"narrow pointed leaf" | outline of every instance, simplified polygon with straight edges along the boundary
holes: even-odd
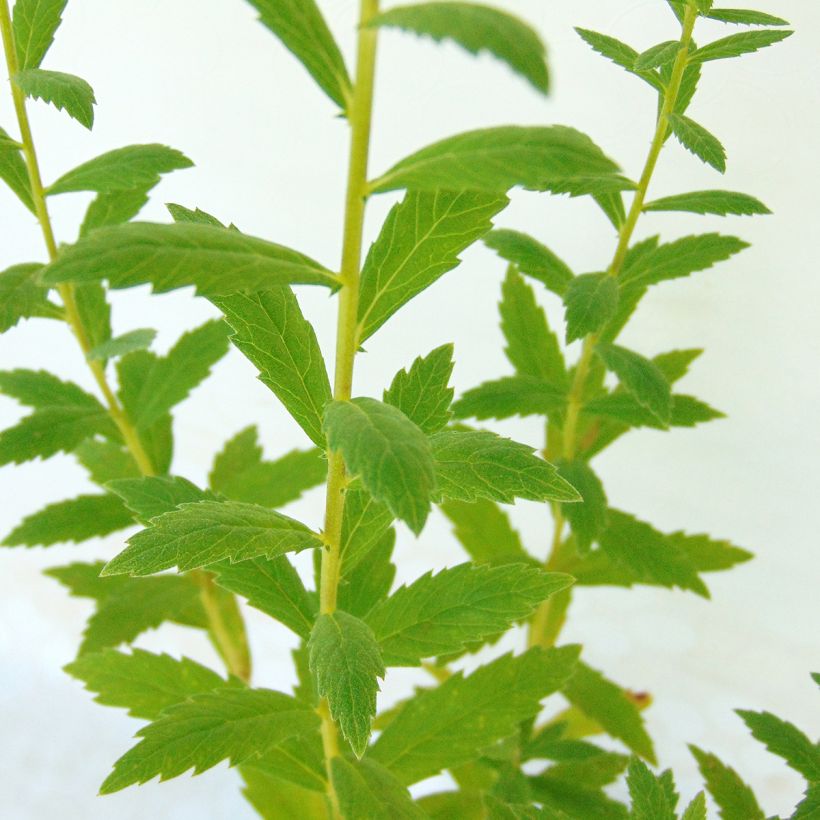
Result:
[[[80,237],[85,237],[92,231],[98,228],[126,223],[138,215],[149,199],[149,192],[161,181],[158,175],[154,180],[132,188],[97,194],[87,209],[80,231]]]
[[[339,608],[362,619],[379,603],[387,598],[396,575],[396,566],[391,561],[396,539],[395,530],[391,528],[386,531],[372,549],[368,551],[366,560],[359,561],[351,568],[343,563],[339,588],[338,601]]]
[[[549,76],[546,60],[546,49],[536,32],[521,20],[494,8],[467,2],[438,2],[396,7],[376,16],[369,24],[382,27],[394,27],[430,37],[437,41],[450,39],[474,55],[486,51],[503,61],[514,71],[528,80],[533,87],[545,94],[549,91]]]
[[[663,424],[668,424],[671,418],[672,406],[671,386],[660,369],[653,362],[628,349],[615,345],[597,345],[596,351],[608,369],[617,376],[621,384],[634,398]]]
[[[632,803],[630,818],[637,820],[677,820],[675,810],[675,803],[664,786],[662,779],[653,774],[651,770],[639,758],[634,758],[630,761],[627,782]]]
[[[757,11],[741,9],[711,9],[709,13],[704,16],[722,22],[740,25],[771,26],[785,26],[789,25],[788,21],[770,14]]]
[[[37,276],[42,267],[40,263],[27,263],[13,266],[0,273],[0,333],[4,333],[16,325],[22,319],[38,317],[58,318],[62,315],[59,307],[48,301],[47,291],[38,284]]]
[[[137,329],[123,334],[119,337],[113,338],[92,349],[87,355],[88,360],[105,360],[120,357],[135,351],[148,349],[151,345],[156,336],[156,331],[152,329]]]
[[[568,343],[600,330],[616,313],[619,297],[617,279],[605,273],[591,273],[576,277],[570,284],[564,296],[564,301],[566,308],[566,339]]]
[[[764,744],[770,753],[780,756],[793,769],[802,775],[808,783],[820,782],[820,748],[794,725],[768,712],[757,712],[746,710],[736,710],[746,724],[755,739]]]
[[[266,820],[289,820],[297,816],[306,820],[329,820],[325,783],[317,789],[311,790],[294,782],[262,769],[256,763],[278,752],[279,746],[261,758],[255,758],[250,765],[245,763],[239,771],[244,782],[242,794],[258,814]],[[286,741],[289,745],[295,741]]]
[[[441,510],[454,526],[454,534],[474,562],[500,565],[519,562],[528,563],[533,560],[523,548],[520,536],[513,528],[506,513],[494,502],[482,499],[472,503],[455,501],[447,501],[440,506]]]
[[[548,248],[530,236],[519,232],[507,229],[497,229],[490,232],[483,240],[485,245],[494,250],[505,260],[515,265],[520,272],[543,283],[547,289],[562,297],[574,276],[569,267]]]
[[[35,213],[26,164],[19,144],[12,140],[4,130],[0,127],[0,179],[4,181],[30,212]]]
[[[176,509],[179,505],[208,500],[217,500],[217,496],[207,490],[203,491],[186,479],[176,476],[141,476],[118,479],[107,483],[106,488],[121,498],[126,507],[131,511],[139,522],[147,525],[152,519]]]
[[[359,817],[371,820],[425,820],[428,816],[413,800],[406,788],[386,769],[373,760],[350,761],[342,757],[334,757],[331,763],[331,777],[343,816],[353,818]]]
[[[135,478],[139,476],[139,470],[130,452],[120,443],[103,439],[90,439],[85,441],[75,449],[73,453],[77,460],[89,473],[90,480],[101,486],[112,480],[123,478]]]
[[[735,771],[721,762],[715,755],[706,752],[691,744],[690,749],[697,763],[708,790],[718,807],[720,817],[724,820],[764,820],[765,815],[759,805],[752,790],[743,782]]]
[[[713,214],[721,216],[734,215],[745,215],[770,214],[771,212],[764,204],[754,197],[745,194],[727,191],[716,190],[712,191],[700,191],[666,197],[649,202],[644,206],[643,211],[681,211],[702,214]]]
[[[697,62],[705,62],[718,59],[732,58],[757,51],[777,43],[791,36],[792,31],[781,31],[761,30],[757,31],[742,32],[720,39],[698,49],[690,56],[690,60]]]
[[[680,45],[679,41],[674,40],[660,43],[648,49],[637,56],[634,62],[634,68],[641,70],[657,68],[673,61],[677,55],[680,49]]]
[[[675,136],[681,144],[685,148],[704,162],[722,173],[726,171],[726,152],[719,140],[707,130],[693,120],[681,114],[668,114],[668,121]]]
[[[566,394],[564,390],[550,383],[524,376],[514,376],[487,382],[466,392],[453,406],[453,412],[456,418],[475,418],[481,420],[489,418],[502,419],[514,416],[549,415],[562,412],[566,404]]]
[[[39,66],[52,43],[55,34],[61,22],[61,16],[68,0],[17,0],[14,7],[13,22],[13,32],[18,61],[21,69],[35,68]]]
[[[707,820],[707,809],[705,793],[701,791],[691,801],[681,816],[681,820]]]
[[[575,539],[577,549],[582,554],[587,553],[593,543],[605,528],[608,520],[607,513],[607,500],[603,485],[598,477],[586,461],[579,460],[569,461],[558,464],[559,474],[570,483],[579,493],[582,498],[580,503],[567,504],[562,507],[563,515],[568,521]]]
[[[635,64],[640,55],[634,48],[611,36],[584,28],[576,27],[575,32],[595,51],[627,71],[639,77],[659,91],[663,92],[663,83],[656,71],[649,70],[640,70]]]
[[[364,488],[353,485],[346,491],[341,540],[341,552],[343,564],[343,572],[349,572],[363,560],[384,538],[394,520],[394,516],[385,504],[376,500]]]
[[[47,71],[37,68],[31,68],[19,72],[13,77],[13,81],[28,97],[52,104],[59,110],[65,110],[67,114],[89,129],[93,127],[95,98],[93,89],[86,81],[74,75],[53,71]]]

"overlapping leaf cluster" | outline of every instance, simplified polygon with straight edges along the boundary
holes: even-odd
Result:
[[[101,792],[208,769],[225,759],[240,767],[248,800],[266,818],[706,818],[703,793],[681,813],[670,772],[656,776],[641,760],[656,761],[641,713],[649,698],[620,687],[583,661],[578,646],[555,646],[576,585],[672,586],[709,596],[702,575],[749,559],[746,551],[704,535],[661,532],[632,514],[611,508],[591,461],[633,428],[690,427],[722,416],[705,402],[673,389],[701,350],[677,350],[646,357],[615,342],[649,287],[707,269],[747,247],[741,239],[712,232],[662,244],[658,238],[630,242],[641,211],[683,211],[724,216],[768,213],[752,196],[719,190],[691,192],[645,201],[652,166],[668,136],[720,171],[726,155],[718,140],[686,114],[706,63],[759,50],[787,36],[782,20],[757,12],[715,9],[705,0],[669,1],[684,35],[640,52],[601,33],[578,30],[591,47],[653,87],[660,101],[650,170],[635,183],[587,136],[567,126],[487,128],[441,139],[361,183],[366,193],[402,192],[352,280],[300,251],[249,235],[196,208],[169,204],[173,224],[133,222],[162,174],[192,165],[180,152],[158,145],[129,146],[106,153],[43,185],[25,110],[25,97],[48,101],[91,128],[94,94],[81,78],[39,68],[60,23],[67,0],[19,0],[2,25],[21,139],[0,131],[0,176],[41,224],[49,263],[22,263],[0,274],[0,331],[27,319],[63,320],[71,327],[99,388],[100,398],[43,370],[0,372],[0,390],[32,411],[0,436],[0,465],[72,453],[99,491],[50,505],[23,520],[3,541],[9,547],[75,542],[139,527],[108,562],[71,564],[48,571],[72,593],[95,603],[77,659],[66,668],[103,702],[147,721],[135,746],[117,761]],[[510,264],[502,286],[501,324],[513,373],[481,385],[452,402],[453,347],[445,344],[400,370],[379,399],[340,392],[292,286],[323,286],[355,306],[354,322],[339,328],[354,352],[409,301],[459,264],[461,253],[480,239]],[[254,426],[237,433],[216,454],[206,488],[173,473],[173,411],[207,376],[232,343],[313,444],[267,461]],[[432,2],[380,10],[376,0],[362,0],[360,56],[380,29],[399,29],[495,56],[542,94],[549,89],[546,49],[529,25],[499,9],[467,2]],[[492,225],[515,188],[593,198],[620,234],[618,250],[606,271],[579,274],[533,237]],[[351,73],[315,0],[250,0],[262,23],[292,52],[355,129],[362,124],[360,71]],[[154,331],[141,327],[114,336],[106,289],[148,285],[157,293],[191,286],[222,315],[181,337],[164,356],[153,352]],[[449,518],[470,560],[393,589],[395,526],[400,523],[419,536],[434,506]],[[291,695],[250,685],[251,663],[238,598],[295,633],[298,684]],[[793,726],[767,713],[742,713],[754,736],[808,779],[809,791],[793,817],[810,817],[820,803],[818,747]],[[206,631],[225,662],[227,678],[193,661],[122,647],[167,621]],[[692,750],[723,818],[764,817],[754,797],[734,772],[706,751]],[[502,507],[519,499],[545,503],[556,517],[553,549],[545,567],[529,553]],[[340,521],[300,522],[279,509],[325,481],[338,459],[344,468]],[[82,190],[96,193],[74,244],[58,249],[48,214],[48,197]],[[463,422],[541,415],[549,432],[543,458],[533,448]],[[378,714],[378,688],[392,667],[424,666],[434,683]],[[528,623],[528,650],[498,657],[467,675],[449,665]],[[566,309],[565,342],[584,340],[580,360],[572,367],[529,279],[561,298]],[[695,17],[759,28],[696,47],[691,35]],[[289,557],[301,551],[334,556],[308,585]],[[407,788],[445,770],[454,778],[451,790],[414,799]],[[606,791],[626,769],[631,809]],[[633,758],[587,739],[600,733],[615,739]],[[543,714],[543,700],[557,692],[564,701]]]

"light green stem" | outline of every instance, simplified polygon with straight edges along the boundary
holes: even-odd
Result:
[[[343,401],[351,399],[354,366],[357,349],[356,331],[358,318],[359,292],[373,102],[377,37],[376,29],[366,25],[379,11],[379,0],[361,0],[358,39],[356,76],[349,111],[351,133],[342,258],[340,276],[342,285],[339,297],[334,392],[334,399]],[[329,452],[324,534],[325,546],[322,556],[320,580],[320,612],[328,615],[336,610],[341,568],[341,539],[347,478],[344,462],[340,454]],[[341,817],[338,802],[332,783],[330,767],[332,759],[340,754],[337,728],[330,715],[327,704],[324,700],[319,707],[322,724],[322,738],[327,771],[329,796],[334,817]]]
[[[687,63],[697,13],[691,3],[687,3],[678,50],[657,120],[655,133],[630,209],[620,230],[616,250],[607,271],[608,275],[617,278],[622,270],[630,244],[640,217],[659,157],[669,132],[669,115],[674,111]],[[577,453],[577,429],[591,363],[600,334],[592,332],[584,338],[582,348],[568,396],[566,415],[562,433],[562,457],[566,462],[574,459]],[[556,628],[548,629],[548,623],[556,624],[556,619],[551,617],[550,609],[553,605],[552,599],[542,603],[530,624],[529,645],[551,646],[557,639],[563,619]],[[560,543],[565,522],[559,505],[555,505],[553,545],[546,563],[549,569]],[[563,608],[562,619],[570,600],[565,596],[556,598],[555,605]]]

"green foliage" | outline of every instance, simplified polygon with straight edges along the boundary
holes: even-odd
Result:
[[[484,499],[479,499],[474,502],[448,501],[441,505],[440,509],[453,524],[456,537],[473,561],[495,565],[519,562],[527,562],[531,560],[522,545],[519,534],[512,527],[506,513],[494,502]]]
[[[641,406],[645,408],[663,424],[668,423],[671,417],[672,407],[671,388],[663,373],[654,363],[634,352],[616,345],[598,345],[596,351],[608,369],[617,376],[621,385]]]
[[[384,502],[394,515],[407,523],[414,533],[420,534],[430,510],[430,500],[436,490],[436,473],[430,441],[418,427],[396,407],[368,398],[359,398],[345,402],[333,401],[325,409],[324,428],[330,449],[341,453],[350,472],[359,477],[364,487],[375,500]]]
[[[602,483],[587,462],[578,459],[568,462],[562,462],[558,467],[560,475],[576,489],[582,498],[581,503],[563,504],[562,511],[570,526],[575,539],[576,547],[581,554],[587,553],[591,546],[605,529],[608,523],[607,500],[604,488]]]
[[[429,36],[437,41],[452,40],[474,55],[485,50],[505,62],[540,92],[547,93],[549,89],[549,76],[544,45],[534,30],[517,18],[491,7],[465,2],[438,2],[395,7],[375,17],[369,25],[384,27],[395,27],[421,35]]]
[[[566,396],[563,390],[550,383],[525,376],[514,376],[487,382],[466,392],[452,407],[455,418],[502,419],[514,416],[541,415],[549,415],[562,412],[566,401]]]
[[[123,356],[133,352],[150,348],[157,333],[152,329],[137,329],[123,334],[115,338],[108,339],[92,349],[87,355],[89,360],[106,360]]]
[[[14,7],[13,26],[13,34],[20,68],[24,70],[38,67],[52,44],[54,36],[61,22],[61,17],[68,0],[17,0]]]
[[[566,264],[545,246],[533,238],[523,233],[507,229],[498,229],[490,232],[484,239],[484,244],[498,253],[501,257],[517,267],[520,272],[541,282],[549,290],[560,296],[564,295],[569,284],[573,278],[573,273]]]
[[[765,816],[752,791],[740,778],[734,770],[724,764],[714,755],[704,751],[695,746],[689,747],[697,762],[699,770],[711,795],[718,807],[722,820],[762,820]]]
[[[34,212],[34,206],[25,162],[21,150],[20,144],[10,138],[4,130],[0,127],[0,177],[16,195],[29,211]]]
[[[42,265],[35,263],[12,266],[0,274],[0,334],[5,332],[18,324],[21,319],[38,317],[49,318],[60,318],[62,314],[60,308],[48,300],[46,291],[37,284],[36,277]]]
[[[636,820],[676,820],[675,807],[678,797],[666,787],[664,776],[658,777],[638,758],[634,758],[630,761],[627,779],[632,805],[630,817]],[[665,775],[671,774],[666,771]]]
[[[338,800],[345,817],[366,817],[375,820],[421,820],[428,816],[413,801],[405,787],[393,777],[389,771],[374,761],[366,758],[358,761],[352,761],[342,757],[335,757],[331,763],[331,776]]]
[[[134,188],[118,190],[97,194],[89,206],[80,229],[80,236],[85,237],[93,230],[106,226],[122,224],[137,216],[148,201],[150,190],[160,182],[160,177],[154,179]]]
[[[732,58],[757,51],[779,42],[790,36],[794,32],[788,31],[777,31],[761,30],[737,33],[711,43],[698,49],[691,55],[690,59],[697,62],[705,62],[718,59]]]
[[[721,216],[734,215],[745,215],[770,214],[771,212],[764,204],[755,198],[745,194],[727,191],[717,190],[713,191],[700,191],[665,197],[652,201],[644,205],[644,211],[683,211],[701,214],[713,214]]]
[[[619,295],[617,281],[607,273],[591,273],[578,276],[572,280],[564,296],[564,301],[566,308],[566,339],[568,343],[600,330],[614,316],[618,306]]]
[[[711,9],[705,16],[713,20],[740,25],[771,26],[785,26],[789,25],[788,21],[770,14],[758,11],[739,9]]]
[[[65,110],[67,114],[89,129],[93,127],[95,98],[93,90],[86,81],[74,75],[53,71],[46,71],[35,67],[17,73],[12,80],[30,98],[39,99],[54,105],[59,110]]]
[[[681,114],[672,113],[668,115],[668,121],[673,133],[681,144],[685,148],[704,162],[723,174],[726,169],[726,152],[719,140],[706,129],[693,120]]]
[[[317,695],[327,698],[330,713],[357,757],[361,757],[367,748],[371,729],[371,721],[376,712],[376,695],[379,690],[378,678],[384,678],[385,670],[382,652],[370,627],[360,619],[341,610],[320,614],[313,627],[308,644],[310,670],[315,675]]]

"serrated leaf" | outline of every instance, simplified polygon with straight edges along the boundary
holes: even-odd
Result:
[[[702,790],[696,795],[688,805],[684,812],[681,816],[681,820],[707,820],[707,810],[705,794]]]
[[[106,341],[91,350],[87,355],[88,360],[106,360],[123,356],[135,351],[149,349],[156,336],[156,331],[152,329],[136,329]]]
[[[780,31],[760,30],[743,32],[726,37],[708,44],[694,51],[690,56],[691,61],[703,63],[711,60],[731,58],[754,52],[777,43],[791,36],[792,31]]]
[[[176,510],[153,518],[149,527],[129,539],[127,548],[107,564],[104,571],[106,575],[148,575],[177,566],[182,571],[206,566],[225,559],[240,561],[261,556],[272,558],[287,552],[320,547],[322,542],[306,526],[291,518],[259,506],[234,502],[201,501],[183,504]]]
[[[630,817],[636,820],[676,820],[675,805],[663,783],[662,779],[653,774],[649,768],[639,758],[632,758],[629,764],[627,782],[632,803]]]
[[[148,428],[186,398],[209,374],[212,366],[226,354],[228,349],[228,327],[220,320],[212,320],[184,334],[165,357],[159,357],[146,351],[137,351],[121,358],[118,364],[118,372],[120,379],[120,396],[132,422],[140,429]]]
[[[126,288],[141,284],[151,284],[155,293],[162,293],[182,287],[195,286],[198,295],[217,296],[272,289],[290,283],[336,285],[336,277],[312,259],[290,249],[225,228],[190,223],[164,224],[133,222],[128,224],[104,227],[94,231],[77,243],[64,249],[58,258],[44,270],[42,280],[48,285],[107,280],[111,288]]]
[[[363,619],[377,604],[388,596],[396,574],[396,568],[391,560],[396,538],[395,530],[389,528],[374,546],[367,551],[367,561],[360,560],[351,568],[342,563],[342,570],[338,593],[338,608]]]
[[[629,427],[647,427],[664,430],[670,427],[692,427],[698,424],[724,418],[724,414],[698,399],[684,394],[673,394],[670,421],[666,424],[660,422],[657,417],[644,407],[632,396],[625,392],[615,392],[590,401],[584,407],[582,411],[586,414],[597,415],[618,421]]]
[[[40,317],[47,318],[61,318],[62,312],[58,306],[48,301],[47,291],[37,283],[37,276],[42,267],[40,263],[27,263],[13,266],[0,273],[0,334],[16,326],[20,319]]]
[[[313,327],[303,316],[296,297],[289,287],[274,287],[262,293],[244,295],[239,294],[211,300],[225,314],[226,320],[234,330],[230,341],[259,369],[259,378],[278,398],[315,444],[324,447],[324,435],[322,431],[322,415],[325,407],[331,400],[331,389],[324,360]]]
[[[512,528],[508,516],[496,503],[483,499],[472,503],[455,501],[447,501],[440,506],[441,510],[454,526],[454,534],[474,562],[500,565],[517,562],[529,563],[533,560],[524,549],[518,532]]]
[[[29,211],[35,212],[26,164],[19,144],[11,139],[4,130],[0,127],[0,177],[8,186]]]
[[[161,181],[158,175],[153,181],[144,184],[130,189],[126,189],[97,194],[87,209],[80,231],[80,237],[85,237],[92,231],[102,227],[122,224],[136,217],[148,201],[150,190]]]
[[[76,498],[48,505],[41,510],[24,518],[2,542],[2,546],[48,546],[63,542],[79,543],[95,537],[106,535],[129,526],[133,523],[131,515],[118,498],[111,495],[82,495]]]
[[[471,502],[482,498],[512,504],[517,497],[537,501],[577,501],[581,497],[558,473],[555,467],[536,455],[533,448],[486,431],[465,431],[445,430],[431,437],[438,486],[442,498]]]
[[[139,731],[140,742],[115,763],[114,770],[100,787],[100,794],[110,794],[134,784],[143,783],[158,775],[164,780],[177,776],[192,768],[199,774],[227,758],[232,765],[238,765],[285,740],[315,730],[319,719],[310,707],[284,694],[264,689],[225,689],[194,695],[185,702],[166,709],[160,718]]]
[[[686,237],[647,250],[628,267],[624,268],[619,279],[622,286],[646,286],[668,280],[687,276],[692,273],[708,269],[718,262],[723,261],[749,247],[747,243],[735,237],[712,233]]]
[[[39,66],[53,41],[54,36],[61,22],[61,16],[68,0],[17,0],[14,7],[13,20],[13,34],[16,47],[18,62],[21,69],[35,68]]]
[[[46,195],[53,195],[72,192],[91,191],[101,193],[132,189],[153,183],[159,175],[194,166],[192,162],[183,154],[175,149],[159,144],[145,144],[128,146],[110,151],[82,164],[65,174],[46,189]]]
[[[643,211],[680,211],[701,214],[714,214],[720,216],[770,214],[771,212],[764,204],[754,197],[745,194],[720,190],[700,191],[665,197],[650,202],[644,205]]]
[[[566,403],[566,394],[564,390],[550,383],[524,376],[513,376],[487,382],[466,392],[454,404],[452,409],[456,418],[503,419],[515,416],[544,415],[560,414],[564,410]]]
[[[393,515],[384,503],[377,501],[363,488],[353,485],[346,491],[341,538],[341,552],[343,572],[349,572],[378,545],[390,527],[394,519]]]
[[[695,758],[708,790],[718,807],[720,817],[724,820],[764,820],[765,816],[752,791],[740,778],[734,770],[724,764],[714,755],[706,752],[691,744],[689,748]]]
[[[635,58],[633,68],[640,70],[653,69],[668,64],[674,60],[681,48],[680,42],[676,40],[671,40],[660,43],[642,52]]]
[[[436,473],[430,444],[424,433],[397,408],[370,398],[358,398],[350,401],[334,401],[326,406],[324,418],[324,429],[330,449],[341,453],[350,473],[361,478],[362,483],[375,500],[384,502],[394,515],[406,522],[413,532],[418,534],[423,527],[430,509],[430,500],[436,489]]]
[[[313,627],[308,645],[311,670],[315,677],[318,695],[327,699],[331,715],[338,725],[357,757],[361,757],[367,748],[371,730],[371,722],[376,712],[376,695],[379,690],[377,678],[384,678],[385,669],[381,651],[369,626],[359,619],[341,610],[330,613],[320,614]]]
[[[176,223],[192,223],[210,225],[216,227],[228,227],[215,217],[199,208],[191,209],[181,205],[173,203],[166,203],[166,208]]]
[[[324,793],[326,786],[318,790],[310,790],[291,781],[277,776],[255,765],[258,759],[254,759],[251,763],[243,765],[240,770],[244,783],[242,794],[260,816],[266,820],[289,820],[296,816],[306,820],[328,820],[327,799]]]
[[[94,106],[96,101],[92,87],[84,80],[74,75],[55,71],[47,71],[37,68],[28,68],[20,71],[11,79],[23,91],[26,96],[52,104],[59,110],[65,110],[67,114],[90,130],[94,121]]]
[[[351,84],[343,58],[315,0],[248,0],[259,13],[261,22],[300,60],[317,83],[334,102],[344,110],[348,106],[351,93]]]
[[[391,8],[372,19],[370,25],[384,27],[395,27],[421,35],[426,35],[439,42],[448,38],[474,55],[486,51],[503,61],[514,71],[528,80],[531,85],[544,94],[549,91],[549,74],[546,62],[546,48],[537,33],[529,26],[517,18],[494,8],[467,2],[437,2]]]
[[[501,634],[517,621],[527,618],[541,602],[554,593],[567,588],[572,582],[571,576],[558,573],[550,573],[522,564],[512,564],[497,567],[477,566],[467,563],[440,572],[434,576],[431,572],[422,576],[409,586],[402,586],[368,614],[366,619],[381,647],[386,665],[392,666],[416,666],[425,658],[460,652],[470,645]]]
[[[502,258],[516,266],[520,272],[541,282],[549,290],[562,297],[574,275],[568,266],[550,250],[532,237],[520,232],[507,229],[496,229],[487,234],[483,241],[486,246],[496,251]]]
[[[680,531],[665,535],[666,540],[685,553],[698,572],[706,572],[726,570],[752,559],[753,555],[749,552],[732,544],[728,541],[715,539],[703,534],[689,534]]]
[[[621,688],[607,679],[599,672],[582,662],[578,662],[573,675],[560,690],[570,703],[599,724],[609,735],[622,741],[633,751],[645,759],[654,763],[655,759],[652,741],[646,732],[640,711],[633,701],[629,699]]]
[[[506,655],[480,668],[468,677],[458,671],[439,687],[421,692],[408,702],[388,725],[372,747],[370,757],[389,769],[403,784],[408,785],[478,757],[481,750],[515,732],[520,722],[533,717],[538,713],[543,698],[560,688],[573,671],[578,655],[577,646],[551,650],[533,649],[517,657]]]
[[[625,70],[639,77],[659,91],[663,92],[663,84],[656,72],[649,70],[641,70],[636,67],[635,63],[640,55],[634,48],[611,36],[576,26],[575,31],[592,49]]]
[[[608,369],[617,376],[621,385],[641,406],[645,408],[664,425],[670,422],[672,410],[672,400],[671,387],[660,369],[648,359],[628,349],[615,345],[600,345],[596,345],[596,352]]]
[[[790,820],[816,820],[820,811],[820,784],[813,784],[806,790],[805,797],[797,806]]]
[[[408,370],[400,370],[394,378],[390,386],[383,394],[383,401],[396,407],[424,432],[428,434],[436,433],[446,426],[451,416],[450,407],[455,391],[448,386],[453,368],[453,344],[446,344],[435,349],[425,357],[417,357]]]
[[[571,818],[583,818],[589,820],[626,820],[629,815],[626,807],[621,803],[610,798],[603,790],[590,788],[562,779],[556,779],[542,776],[528,779],[528,783],[535,798],[543,804],[547,820],[571,820]]]
[[[566,341],[569,343],[601,329],[614,316],[618,306],[619,293],[617,279],[606,273],[591,273],[575,277],[569,286],[564,296],[564,302],[566,309]]]
[[[429,816],[416,805],[406,788],[386,769],[373,760],[367,759],[351,761],[341,757],[334,757],[331,762],[331,777],[343,816],[351,818],[368,818],[368,820],[423,820]]]
[[[793,769],[802,775],[808,783],[820,782],[820,748],[794,725],[768,712],[757,712],[746,710],[737,710],[737,714],[743,719],[755,739],[764,744],[769,752],[782,758]]]
[[[235,680],[227,681],[211,670],[187,658],[176,659],[166,654],[157,655],[134,647],[129,654],[109,649],[96,653],[84,655],[64,667],[64,671],[84,683],[87,690],[96,694],[95,701],[103,705],[125,708],[131,716],[151,720],[157,719],[166,708],[182,702],[192,695],[208,692],[228,686],[240,685]]]
[[[50,372],[42,370],[38,371],[20,368],[12,371],[0,371],[0,392],[27,406],[37,409],[47,409],[53,407],[69,407],[94,411],[103,410],[95,397],[88,393],[75,383],[63,381]]]
[[[370,186],[371,192],[381,192],[405,188],[424,191],[447,190],[467,190],[501,194],[518,185],[535,190],[549,190],[551,183],[589,174],[605,175],[617,172],[617,167],[590,138],[580,132],[566,126],[532,127],[507,126],[467,132],[435,143],[400,161]]]
[[[93,348],[104,344],[110,340],[112,335],[111,320],[111,308],[107,300],[106,290],[97,282],[79,284],[73,288],[74,296],[74,301],[89,343]]]
[[[558,470],[561,476],[577,490],[581,497],[582,502],[562,505],[562,514],[567,520],[575,537],[576,546],[581,554],[587,553],[593,543],[604,529],[607,523],[607,499],[602,483],[587,462],[580,460],[558,463]]]
[[[264,461],[256,427],[251,425],[228,441],[221,452],[216,456],[209,478],[210,486],[230,499],[274,508],[278,508],[299,498],[305,491],[322,483],[327,476],[327,463],[319,449],[294,450],[273,461]]]
[[[505,353],[519,375],[528,376],[563,387],[567,385],[567,374],[565,361],[556,337],[549,327],[545,312],[536,301],[534,292],[524,281],[520,274],[511,266],[502,285],[502,299],[499,307],[502,331],[507,342]]]
[[[133,478],[124,478],[111,481],[106,485],[107,489],[120,497],[125,505],[141,523],[146,524],[152,519],[177,508],[180,504],[209,500],[217,500],[217,496],[209,491],[203,491],[186,479],[176,476],[140,476]]]
[[[359,342],[365,341],[402,306],[460,263],[459,254],[492,229],[492,218],[507,205],[509,200],[500,192],[485,193],[462,190],[456,193],[434,189],[434,191],[410,191],[391,210],[377,239],[371,247],[362,269],[357,334]]]
[[[726,171],[726,152],[719,140],[706,129],[691,119],[681,114],[670,113],[667,118],[673,133],[681,144],[685,148],[704,162],[722,173]]]
[[[267,776],[276,778],[277,785],[296,784],[309,792],[302,792],[303,796],[310,796],[310,792],[320,792],[324,801],[326,797],[327,786],[326,773],[320,732],[316,731],[289,739],[243,765],[243,773],[249,769],[263,773]],[[291,820],[286,814],[281,820]]]
[[[225,561],[209,566],[208,570],[214,573],[217,584],[232,593],[246,598],[249,604],[281,622],[302,638],[308,639],[315,619],[316,606],[295,569],[285,555],[270,559],[259,557],[235,563]]]
[[[741,9],[712,9],[705,16],[711,19],[727,23],[742,25],[777,26],[785,26],[789,25],[788,21],[778,17],[765,13],[757,11]]]
[[[122,445],[113,441],[102,439],[87,439],[78,446],[73,452],[78,461],[88,472],[92,481],[101,486],[110,481],[121,478],[135,478],[139,476],[139,470],[130,452]]]

